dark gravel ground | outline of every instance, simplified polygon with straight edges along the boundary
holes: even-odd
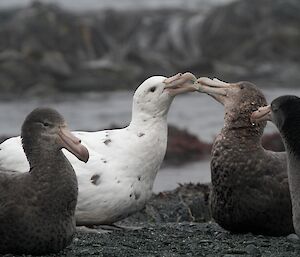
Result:
[[[93,234],[77,233],[74,239],[73,244],[59,254],[47,256],[93,256],[114,257],[131,256],[156,257],[199,256],[209,256],[213,257],[222,256],[227,257],[250,256],[274,256],[287,257],[300,256],[300,245],[298,241],[284,237],[276,237],[254,236],[252,234],[236,235],[230,233],[224,230],[214,223],[163,223],[161,224],[143,224],[144,228],[140,230],[130,231],[115,231],[111,233],[101,234]],[[13,255],[5,255],[10,257]]]
[[[211,220],[209,208],[209,185],[199,185],[189,184],[180,186],[175,190],[154,195],[144,210],[128,218],[120,223],[120,225],[130,226],[140,226],[144,228],[138,230],[124,231],[117,230],[110,233],[101,234],[89,233],[77,233],[72,244],[59,254],[47,255],[48,256],[89,256],[112,257],[174,257],[185,256],[236,257],[243,256],[286,257],[300,256],[300,241],[292,235],[285,237],[272,237],[248,234],[233,234],[224,230]],[[14,255],[4,255],[7,257],[11,257]]]

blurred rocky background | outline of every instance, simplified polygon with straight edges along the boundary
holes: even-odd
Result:
[[[204,59],[212,64],[214,74],[228,80],[249,80],[267,86],[298,87],[300,80],[300,14],[300,0],[240,0],[226,6],[221,7],[214,10],[209,14],[201,26],[201,48]]]
[[[300,0],[250,0],[222,1],[201,1],[197,4],[164,8],[133,8],[129,9],[107,8],[80,11],[68,9],[58,4],[45,1],[33,1],[27,6],[0,9],[0,84],[1,96],[44,95],[66,92],[107,91],[125,89],[135,89],[140,82],[154,74],[170,75],[182,71],[190,71],[199,76],[217,76],[227,81],[248,80],[259,82],[261,86],[270,86],[274,84],[284,87],[297,87],[300,80]]]

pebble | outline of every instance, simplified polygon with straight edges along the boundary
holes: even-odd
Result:
[[[225,254],[225,255],[223,255],[223,257],[238,257],[241,256],[241,255],[236,255],[236,254]],[[242,256],[244,256],[242,255]]]
[[[199,244],[206,243],[213,243],[213,241],[211,240],[201,240],[200,239]]]
[[[254,244],[255,246],[256,242],[253,240],[251,241],[244,241],[243,244],[249,245]]]
[[[291,234],[287,236],[287,240],[291,242],[298,243],[299,243],[299,237],[295,234]]]
[[[240,249],[230,249],[224,252],[227,254],[245,254],[248,252],[246,250]]]
[[[220,233],[215,236],[217,239],[223,239],[227,237],[227,234],[225,233]]]
[[[245,249],[247,252],[249,254],[254,257],[259,257],[261,256],[261,252],[255,245],[251,244],[250,244],[246,246]]]

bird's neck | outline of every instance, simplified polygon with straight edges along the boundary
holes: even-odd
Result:
[[[143,112],[133,112],[132,114],[132,118],[130,123],[129,128],[136,130],[146,130],[153,129],[156,127],[163,127],[167,128],[167,114],[161,113],[153,115]]]
[[[49,190],[53,190],[51,188],[61,185],[63,186],[68,183],[69,180],[76,180],[76,176],[72,166],[61,150],[57,150],[57,152],[41,151],[40,153],[36,153],[33,159],[30,160],[30,173],[35,182],[42,184],[45,183],[49,185]]]
[[[262,133],[258,130],[254,128],[246,126],[244,127],[237,126],[239,127],[233,126],[224,126],[221,131],[220,136],[222,137],[219,137],[222,141],[227,142],[229,142],[229,144],[232,144],[232,142],[236,142],[238,144],[237,147],[242,148],[243,146],[247,148],[251,146],[257,145],[259,148],[261,145],[261,141]]]
[[[291,197],[292,204],[293,208],[293,217],[295,229],[297,234],[299,234],[300,232],[300,207],[299,203],[300,195],[300,186],[299,188],[300,182],[300,156],[296,155],[287,148],[288,164],[288,176],[289,186]]]
[[[74,171],[70,163],[61,150],[53,151],[45,151],[33,151],[34,157],[35,158],[31,158],[27,155],[30,167],[30,174],[35,177],[36,180],[43,181],[51,180],[54,178],[60,179],[68,178],[71,176],[76,176]]]
[[[30,165],[30,178],[32,181],[32,186],[35,188],[36,192],[42,192],[42,193],[38,200],[42,202],[53,202],[53,205],[45,205],[45,211],[50,210],[55,206],[57,213],[61,213],[61,215],[70,215],[69,211],[74,212],[77,200],[78,192],[78,184],[76,175],[70,163],[64,155],[61,150],[57,150],[57,152],[50,151],[45,149],[42,150],[32,147],[29,157]],[[34,159],[32,156],[33,153]]]
[[[288,169],[289,173],[290,183],[292,186],[293,184],[296,186],[294,186],[292,191],[297,194],[300,198],[300,186],[299,188],[300,180],[300,156],[297,156],[293,153],[288,150],[287,149],[288,161]],[[295,190],[296,189],[298,190]]]
[[[243,142],[253,142],[260,143],[263,133],[265,125],[260,123],[258,124],[251,123],[249,119],[248,115],[242,115],[235,117],[236,116],[225,115],[224,122],[224,126],[222,129],[222,134],[231,138],[239,138],[243,139]]]
[[[64,174],[66,169],[68,171],[70,164],[66,158],[63,153],[60,149],[54,150],[52,149],[42,148],[33,144],[28,148],[24,147],[24,150],[28,160],[30,166],[30,170],[31,174],[38,175],[43,177],[50,176],[56,176],[59,174]]]
[[[167,140],[168,130],[167,119],[166,115],[154,117],[147,115],[140,114],[142,115],[134,116],[130,124],[127,128],[127,130],[136,135],[135,148],[140,150],[135,153],[135,157],[143,161],[144,163],[138,162],[140,166],[132,169],[131,174],[132,177],[142,176],[142,181],[147,181],[151,184],[151,188],[157,172],[164,158],[167,146]]]

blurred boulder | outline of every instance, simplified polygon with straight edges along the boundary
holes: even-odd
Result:
[[[213,74],[229,81],[236,80],[244,80],[259,81],[261,86],[271,84],[274,82],[286,87],[295,86],[300,83],[300,76],[298,71],[300,70],[300,52],[299,48],[300,42],[300,1],[296,0],[241,0],[232,3],[226,6],[218,7],[209,14],[203,24],[201,34],[201,45],[204,57],[212,61],[214,68]]]
[[[203,13],[199,10],[144,10],[124,11],[106,10],[90,13],[70,13],[53,4],[47,4],[35,1],[29,7],[7,11],[0,11],[0,68],[6,67],[0,70],[0,88],[7,92],[11,91],[14,95],[46,91],[46,94],[50,92],[64,91],[68,92],[109,90],[122,89],[135,89],[143,80],[153,75],[171,75],[180,71],[195,70],[210,68],[202,57],[199,41],[198,31],[203,20]]]
[[[285,148],[281,137],[279,133],[271,133],[273,134],[269,134],[263,135],[262,140],[262,144],[265,149],[277,152],[281,152],[285,151]]]
[[[63,55],[61,53],[57,52],[46,52],[45,54],[44,52],[41,62],[41,66],[45,69],[47,73],[53,74],[54,76],[63,77],[70,77],[72,73],[71,69],[69,65],[65,60]]]
[[[218,7],[208,14],[207,6],[199,9],[175,9],[103,10],[86,13],[72,13],[60,8],[56,5],[35,1],[28,7],[19,9],[0,11],[0,87],[2,94],[10,94],[14,96],[25,94],[65,92],[96,91],[124,89],[134,89],[145,79],[154,75],[163,75],[167,76],[180,72],[191,71],[197,76],[216,76],[228,81],[241,80],[250,80],[261,86],[277,85],[288,86],[297,86],[300,81],[300,53],[299,49],[300,37],[299,15],[300,5],[299,0],[239,0],[226,6]]]
[[[194,135],[185,130],[179,129],[174,126],[169,125],[168,130],[168,142],[166,155],[164,160],[166,164],[177,165],[184,164],[193,161],[197,161],[209,158],[211,150],[212,145],[210,143],[206,143],[197,138],[198,137]]]

